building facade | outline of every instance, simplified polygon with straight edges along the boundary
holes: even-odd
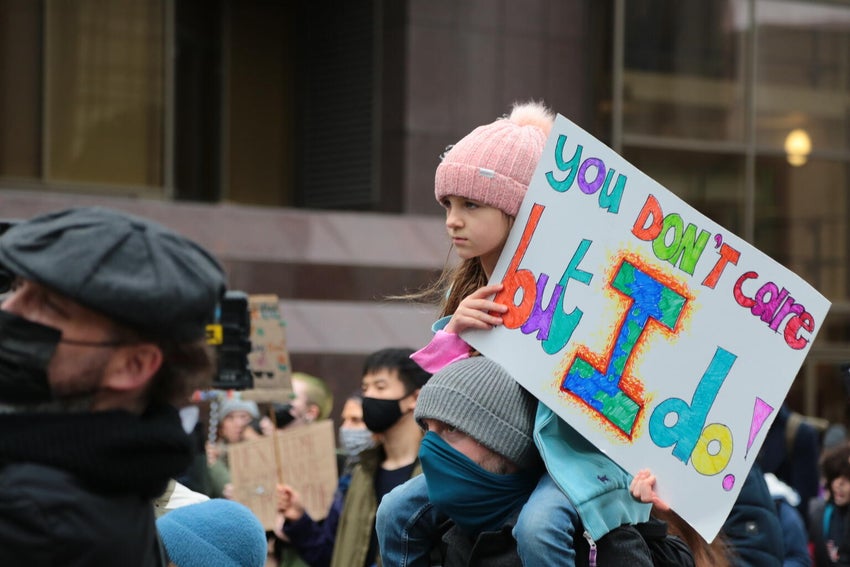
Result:
[[[469,130],[507,112],[513,100],[540,99],[614,148],[632,163],[705,214],[801,275],[834,303],[788,400],[799,411],[844,422],[848,396],[837,367],[850,358],[850,280],[848,274],[850,199],[850,2],[833,0],[361,0],[337,3],[293,0],[0,0],[0,218],[22,218],[60,206],[103,204],[150,216],[203,242],[226,264],[231,288],[280,296],[294,368],[327,378],[340,399],[357,386],[364,354],[389,345],[419,346],[428,340],[433,307],[389,299],[424,286],[451,260],[440,211],[433,198],[433,175],[440,153]]]

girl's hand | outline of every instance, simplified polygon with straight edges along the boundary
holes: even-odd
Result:
[[[467,329],[489,329],[502,324],[502,319],[500,315],[507,312],[508,307],[488,299],[488,297],[497,293],[503,289],[503,283],[482,286],[461,301],[451,319],[444,330],[450,333],[458,334]]]
[[[656,478],[649,469],[641,469],[634,477],[630,485],[630,490],[634,498],[645,503],[650,503],[660,510],[665,511],[670,511],[669,505],[657,495],[655,490]]]
[[[302,502],[300,498],[300,494],[287,484],[277,486],[277,512],[281,514],[285,520],[296,521],[300,519],[303,515],[305,510]]]

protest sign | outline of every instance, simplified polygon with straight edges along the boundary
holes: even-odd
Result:
[[[254,440],[233,444],[228,447],[228,462],[236,500],[250,508],[260,520],[266,530],[273,530],[276,513],[276,485],[280,483],[289,484],[300,494],[306,512],[315,520],[321,520],[327,515],[338,481],[333,422],[329,419],[278,431],[274,436],[265,436]]]
[[[249,296],[249,307],[251,327],[251,351],[248,355],[249,366],[253,377],[253,389],[243,393],[243,397],[256,401],[279,402],[287,402],[291,393],[291,365],[286,341],[285,322],[280,312],[278,296],[271,294]]]
[[[462,336],[477,350],[501,364],[521,384],[628,472],[650,467],[658,478],[658,493],[709,542],[713,539],[728,515],[768,430],[829,309],[829,302],[802,279],[720,225],[707,218],[563,116],[558,117],[490,282],[505,284],[495,300],[508,306],[503,325],[488,331],[469,330]]]

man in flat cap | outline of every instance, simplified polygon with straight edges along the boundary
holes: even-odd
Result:
[[[15,276],[13,287],[0,306],[0,565],[150,566],[163,564],[150,500],[162,492],[170,478],[184,472],[191,460],[191,443],[174,408],[194,389],[208,385],[215,362],[205,340],[205,329],[225,288],[223,271],[212,256],[196,244],[151,221],[104,208],[79,208],[47,214],[16,225],[0,237],[0,267]]]

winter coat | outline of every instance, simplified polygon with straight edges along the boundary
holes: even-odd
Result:
[[[756,464],[751,469],[722,529],[735,556],[733,563],[736,567],[780,567],[783,563],[785,548],[780,520],[760,467]]]
[[[353,469],[351,482],[347,492],[338,523],[331,564],[332,567],[360,567],[365,564],[366,558],[373,536],[378,503],[375,493],[375,479],[384,454],[382,446],[364,451],[360,454],[360,461]],[[417,460],[410,477],[422,474],[421,466]],[[380,565],[380,558],[376,558],[376,563]]]
[[[155,524],[152,500],[164,491],[169,478],[179,475],[191,462],[192,448],[174,408],[163,407],[151,410],[143,416],[117,411],[76,414],[0,414],[0,565],[83,567],[152,567],[160,564],[160,549]]]
[[[71,474],[55,468],[34,464],[13,464],[5,467],[0,475],[0,565],[84,567],[99,566],[159,566],[153,507],[149,500],[132,494],[113,495],[100,493],[87,487]]]
[[[813,546],[815,563],[816,567],[831,567],[835,566],[846,567],[850,565],[850,512],[850,506],[837,507],[832,502],[814,498],[810,503],[809,512],[809,538]],[[827,551],[827,540],[832,540],[831,544],[838,556],[838,562],[832,562]],[[830,537],[829,532],[842,531],[843,535]],[[843,529],[837,530],[836,526],[843,523]]]
[[[673,565],[677,567],[693,567],[693,558],[686,546],[678,538],[667,537],[663,522],[659,522],[644,535],[635,526],[625,525],[614,529],[594,544],[596,552],[592,552],[589,541],[580,537],[576,538],[576,567],[656,567],[654,557],[672,558],[675,563],[657,563],[658,567]],[[521,506],[508,518],[499,530],[481,533],[474,540],[466,535],[449,521],[441,528],[444,532],[441,543],[443,558],[442,567],[523,567],[512,532]],[[649,539],[659,548],[657,557],[650,549]],[[595,564],[591,560],[595,553]],[[558,563],[553,557],[553,564]]]
[[[629,489],[632,476],[597,448],[545,405],[539,402],[534,429],[534,441],[547,467],[547,471],[578,512],[586,532],[594,539],[599,540],[606,534],[621,525],[647,522],[652,505],[640,502],[632,497]]]
[[[798,510],[797,506],[800,500],[799,496],[793,488],[786,484],[771,473],[765,473],[764,477],[771,496],[774,501],[779,519],[785,544],[785,556],[783,562],[783,567],[811,567],[812,559],[808,547],[808,534],[805,523]]]
[[[337,527],[351,479],[351,475],[347,474],[340,478],[331,506],[325,519],[321,522],[315,522],[306,511],[298,520],[293,521],[287,520],[283,526],[283,531],[290,543],[297,553],[305,562],[314,567],[320,567],[329,565],[332,556]]]
[[[442,567],[522,567],[522,563],[517,552],[517,545],[512,533],[519,510],[518,508],[511,518],[497,531],[483,532],[473,540],[450,521],[442,526],[443,533],[440,549],[443,558]]]

